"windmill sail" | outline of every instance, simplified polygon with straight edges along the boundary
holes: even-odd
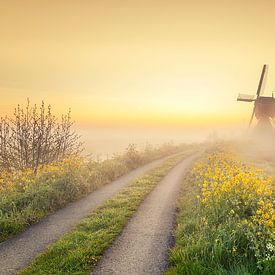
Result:
[[[260,79],[258,86],[257,93],[256,92],[257,96],[257,99],[260,95],[261,91],[263,87],[263,83],[264,85],[265,83],[264,84],[265,76],[267,70],[267,66],[266,63],[263,67]]]
[[[251,117],[249,123],[249,128],[251,126],[255,113],[255,109],[256,105],[254,105]]]
[[[255,95],[239,94],[237,100],[237,101],[241,101],[250,102],[255,101],[256,97]]]
[[[256,94],[256,101],[255,101],[252,113],[249,124],[249,128],[251,126],[255,113],[257,100],[259,99],[261,93],[261,89],[262,90],[265,78],[266,70],[267,72],[267,66],[268,65],[264,64],[261,74],[260,80],[258,86],[258,88]]]

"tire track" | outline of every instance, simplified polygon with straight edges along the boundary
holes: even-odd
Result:
[[[197,158],[199,154],[195,154],[187,158],[170,171],[144,201],[134,216],[129,222],[120,236],[116,240],[112,246],[105,252],[101,260],[92,273],[93,274],[132,274],[130,275],[139,274],[163,274],[168,266],[168,256],[169,250],[173,242],[173,238],[172,234],[175,222],[176,204],[177,195],[180,191],[180,187],[188,166]]]

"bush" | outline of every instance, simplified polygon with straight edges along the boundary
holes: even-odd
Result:
[[[14,112],[14,116],[11,118],[0,118],[0,171],[24,170],[28,168],[32,169],[35,174],[39,166],[43,166],[46,164],[61,160],[71,155],[77,155],[81,150],[81,144],[79,141],[79,137],[72,129],[73,122],[71,120],[70,110],[66,115],[62,115],[61,120],[58,120],[52,113],[51,106],[45,107],[44,102],[43,101],[39,109],[35,104],[32,108],[28,100],[26,108],[23,108],[18,105]]]

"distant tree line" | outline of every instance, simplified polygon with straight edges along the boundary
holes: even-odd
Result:
[[[0,119],[0,170],[7,170],[31,168],[35,174],[39,166],[43,166],[48,163],[58,161],[70,155],[80,153],[82,146],[80,141],[80,137],[76,132],[72,130],[73,123],[71,119],[71,111],[69,110],[67,114],[61,116],[59,121],[55,115],[52,114],[51,105],[45,106],[43,101],[39,107],[37,105],[31,106],[30,105],[29,99],[25,108],[18,105],[14,112],[13,117],[10,118],[6,117]]]

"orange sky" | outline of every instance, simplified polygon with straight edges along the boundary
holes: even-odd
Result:
[[[203,125],[242,123],[249,120],[252,105],[236,102],[236,97],[239,92],[255,93],[262,65],[267,62],[270,66],[266,93],[275,90],[275,37],[274,33],[275,19],[275,1],[245,1],[208,1],[161,0],[117,1],[92,0],[88,1],[56,0],[10,1],[0,0],[0,91],[1,95],[0,114],[9,113],[17,103],[24,103],[27,96],[36,104],[43,99],[52,105],[59,112],[72,108],[74,119],[83,124],[110,125]]]

